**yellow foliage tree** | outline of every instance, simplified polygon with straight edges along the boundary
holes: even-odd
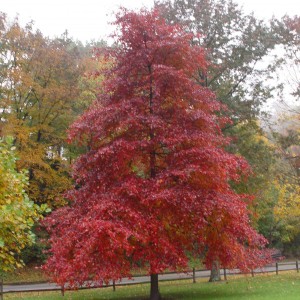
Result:
[[[282,186],[278,185],[278,199],[277,204],[274,209],[274,213],[277,220],[281,222],[284,228],[284,232],[281,238],[283,242],[291,242],[296,235],[300,233],[300,226],[299,228],[300,221],[300,185],[296,184],[287,183]]]
[[[64,205],[63,193],[72,186],[68,170],[68,162],[62,158],[67,146],[65,142],[66,130],[75,117],[74,104],[79,92],[77,88],[78,80],[82,70],[76,49],[72,42],[66,35],[53,40],[45,37],[38,31],[34,32],[30,24],[22,28],[17,19],[9,25],[3,18],[3,25],[0,29],[0,62],[2,62],[0,70],[0,108],[0,128],[3,137],[9,135],[14,137],[14,144],[17,148],[17,152],[20,159],[17,166],[20,169],[26,168],[29,172],[29,186],[27,190],[30,197],[35,203],[47,203],[51,208]]]

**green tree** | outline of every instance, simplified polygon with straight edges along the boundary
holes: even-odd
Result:
[[[18,172],[16,169],[16,156],[12,138],[5,139],[0,139],[0,273],[6,272],[22,266],[22,261],[20,258],[20,254],[23,249],[34,242],[34,236],[31,230],[33,225],[40,217],[40,208],[31,201],[29,199],[25,190],[28,184],[28,175],[26,171],[22,171]]]
[[[178,0],[170,1],[167,0],[163,1],[156,1],[163,15],[172,23],[183,23],[188,25],[190,31],[200,33],[199,38],[199,42],[206,50],[210,65],[206,74],[199,72],[199,83],[204,84],[212,89],[216,94],[219,100],[227,105],[231,118],[236,121],[250,120],[258,116],[261,108],[261,104],[271,97],[271,87],[265,84],[266,76],[272,75],[269,68],[263,68],[259,63],[265,58],[278,42],[272,28],[251,14],[244,14],[241,8],[234,2],[230,0],[189,0],[191,1]]]
[[[252,168],[252,174],[246,182],[235,187],[241,193],[246,193],[254,195],[258,198],[262,198],[266,187],[269,183],[273,181],[276,159],[275,151],[276,149],[274,145],[267,139],[264,132],[260,127],[258,121],[252,120],[254,121],[246,121],[238,123],[231,131],[233,140],[230,146],[231,153],[232,152],[238,153],[247,159]]]
[[[252,121],[238,124],[233,128],[232,132],[234,135],[234,143],[231,144],[231,151],[238,153],[247,159],[252,168],[252,172],[246,181],[234,186],[239,193],[247,193],[254,196],[252,202],[248,203],[252,213],[252,221],[256,228],[268,239],[270,247],[281,247],[281,238],[283,231],[282,222],[275,216],[275,207],[277,206],[280,186],[278,178],[283,170],[279,167],[280,157],[277,145],[268,139],[266,133],[262,130],[257,122]]]

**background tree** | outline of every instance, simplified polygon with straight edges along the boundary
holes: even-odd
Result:
[[[68,37],[67,32],[58,38],[52,39],[45,37],[41,32],[32,30],[32,22],[22,28],[17,18],[9,22],[3,13],[0,24],[0,132],[1,136],[12,135],[18,156],[17,166],[19,170],[26,168],[29,172],[29,184],[25,188],[30,198],[37,204],[45,203],[53,209],[66,204],[66,200],[63,196],[64,192],[71,187],[70,162],[81,150],[75,149],[75,145],[67,145],[66,140],[66,130],[75,117],[87,107],[81,104],[81,86],[78,86],[78,81],[83,80],[83,75],[88,66],[88,49],[92,46],[84,46],[75,42]],[[34,231],[37,236],[37,243],[21,252],[25,263],[41,263],[45,256],[42,251],[45,246],[40,238],[44,233],[35,226]]]
[[[278,39],[282,40],[282,46],[278,55],[279,57],[278,61],[280,67],[278,79],[282,82],[285,86],[284,90],[285,92],[280,102],[284,102],[286,110],[290,109],[292,112],[296,112],[293,109],[295,102],[291,104],[291,98],[299,101],[300,91],[300,68],[300,17],[298,16],[291,17],[286,15],[280,20],[272,19],[272,25],[276,34]]]
[[[181,0],[173,1],[156,1],[156,4],[159,8],[163,16],[172,24],[177,23],[186,24],[191,32],[195,32],[200,33],[199,40],[200,44],[206,49],[207,58],[210,63],[207,73],[203,74],[200,69],[198,77],[200,84],[204,84],[212,89],[216,94],[218,100],[227,105],[231,118],[236,121],[242,121],[255,119],[259,115],[261,108],[261,104],[271,97],[270,93],[272,89],[269,82],[266,84],[266,76],[271,76],[272,74],[267,64],[260,64],[275,46],[279,42],[271,26],[258,19],[252,14],[244,14],[238,4],[230,0],[193,0],[189,1]]]
[[[81,64],[83,67],[83,71],[80,76],[78,84],[79,96],[74,105],[74,109],[77,115],[81,115],[92,103],[99,94],[103,93],[102,81],[104,80],[104,73],[107,68],[109,68],[112,63],[105,56],[104,58],[103,53],[108,46],[104,40],[101,40],[97,42],[93,41],[84,45],[80,43],[75,43],[74,45],[78,50],[81,60]]]
[[[298,229],[300,220],[299,215],[299,201],[298,197],[299,189],[299,168],[300,164],[299,129],[299,123],[297,114],[293,113],[285,116],[285,119],[279,122],[280,125],[272,130],[272,139],[278,153],[276,164],[276,174],[275,189],[276,193],[274,198],[276,202],[274,206],[274,214],[275,222],[279,225],[281,235],[277,238],[277,242],[281,247],[285,256],[297,256],[299,252],[299,233]],[[295,106],[294,111],[298,110]]]
[[[114,64],[104,82],[105,93],[95,101],[87,112],[71,127],[69,138],[88,145],[88,151],[77,159],[73,170],[76,186],[69,194],[70,206],[59,209],[46,219],[45,223],[51,234],[51,255],[45,267],[56,282],[63,285],[67,282],[76,287],[91,278],[101,283],[131,275],[131,271],[138,265],[144,267],[151,276],[150,299],[160,299],[158,287],[158,274],[167,268],[174,269],[187,267],[187,251],[198,256],[205,253],[207,266],[217,259],[224,265],[239,267],[244,270],[263,263],[261,250],[266,241],[250,227],[247,207],[245,201],[246,196],[238,194],[231,189],[230,181],[239,181],[242,174],[247,174],[247,165],[243,159],[228,153],[223,149],[230,142],[221,134],[221,127],[230,121],[221,116],[222,106],[215,99],[214,94],[194,80],[196,74],[200,69],[204,74],[207,66],[203,49],[189,42],[194,38],[180,26],[167,25],[156,10],[152,12],[142,11],[138,14],[124,10],[117,17],[117,47],[110,50],[109,54]]]
[[[283,234],[281,238],[284,243],[288,243],[292,241],[299,233],[300,210],[299,187],[298,185],[293,185],[288,183],[280,186],[277,204],[275,208],[275,215],[277,219],[281,221],[285,230],[283,230]]]
[[[3,63],[1,67],[1,124],[2,135],[10,135],[14,137],[14,143],[17,148],[19,157],[18,168],[25,168],[29,170],[29,183],[28,192],[31,199],[38,203],[46,203],[53,208],[65,204],[61,194],[70,187],[70,181],[67,160],[62,159],[67,156],[65,137],[66,129],[75,116],[74,103],[78,94],[77,83],[82,70],[79,56],[73,42],[65,35],[60,38],[52,40],[44,37],[40,31],[33,32],[30,22],[23,29],[19,24],[17,19],[10,23],[4,20],[0,36],[1,43],[0,56]]]
[[[300,34],[299,25],[299,17],[294,17],[284,16],[281,20],[273,19],[271,24],[275,35],[280,44],[277,48],[277,80],[282,86],[277,101],[274,105],[274,109],[273,118],[268,122],[264,123],[269,125],[267,131],[270,140],[276,150],[275,178],[273,188],[270,190],[274,200],[272,205],[273,209],[269,211],[268,215],[272,218],[276,235],[271,238],[272,243],[277,244],[283,251],[284,255],[289,256],[297,256],[299,253],[299,235],[296,231],[300,220],[297,214],[298,208],[297,194],[299,190],[299,168],[300,164],[299,157],[299,108],[297,102],[299,98],[299,40]],[[266,228],[265,218],[262,218],[260,224],[261,228]]]
[[[266,133],[260,127],[258,121],[251,121],[240,123],[233,127],[231,131],[233,135],[233,141],[228,148],[230,152],[238,153],[246,159],[252,168],[251,174],[246,182],[236,184],[232,185],[237,192],[250,194],[255,197],[248,206],[252,213],[251,217],[253,226],[268,239],[270,248],[280,246],[279,239],[281,232],[281,228],[275,218],[274,209],[277,203],[278,189],[278,175],[280,172],[278,165],[279,158],[277,146],[271,141],[267,137]]]
[[[41,209],[29,200],[28,196],[25,191],[28,181],[27,172],[23,171],[19,172],[16,169],[16,162],[15,147],[13,147],[13,138],[8,138],[4,140],[0,138],[0,274],[10,271],[22,266],[22,261],[20,257],[21,252],[26,246],[31,245],[34,241],[34,236],[31,230],[33,225],[40,217]]]

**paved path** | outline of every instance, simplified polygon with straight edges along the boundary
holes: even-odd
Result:
[[[33,284],[12,284],[3,286],[3,293],[12,292],[38,291],[57,290],[61,290],[61,287],[53,283],[37,283]],[[192,279],[192,272],[188,273],[177,273],[159,274],[159,281],[169,280]],[[123,278],[120,282],[116,282],[115,285],[126,285],[133,284],[146,283],[150,282],[150,276],[137,276],[130,279]],[[279,265],[279,271],[288,270],[296,270],[296,264],[297,263],[293,262],[288,264],[287,263]],[[276,272],[276,265],[267,266],[261,269],[254,270],[254,274],[255,273]],[[196,278],[209,278],[210,274],[210,270],[202,270],[200,271],[196,271],[195,274]],[[226,275],[231,275],[238,274],[240,270],[234,269],[236,270],[226,270]],[[224,275],[224,270],[221,270],[221,275]],[[112,282],[111,284],[108,286],[112,286]]]

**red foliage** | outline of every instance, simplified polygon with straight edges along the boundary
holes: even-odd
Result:
[[[191,44],[192,36],[178,26],[167,25],[157,12],[142,11],[138,14],[124,10],[117,17],[116,23],[120,30],[117,36],[118,46],[109,52],[115,63],[105,83],[106,96],[101,96],[79,120],[70,128],[70,139],[82,142],[89,140],[89,151],[78,158],[74,168],[74,178],[78,187],[69,192],[68,197],[71,201],[71,206],[56,210],[45,222],[51,234],[52,254],[46,266],[55,281],[61,284],[68,282],[75,286],[90,278],[103,282],[130,275],[135,266],[145,267],[151,275],[167,269],[186,268],[187,252],[206,253],[206,261],[208,265],[217,257],[223,265],[246,269],[262,263],[260,252],[266,241],[251,228],[244,195],[238,195],[230,188],[230,181],[237,181],[250,170],[243,159],[226,152],[223,147],[230,142],[221,134],[221,126],[225,120],[219,116],[222,108],[211,91],[198,85],[193,78],[200,69],[204,71],[207,65],[202,48]]]

